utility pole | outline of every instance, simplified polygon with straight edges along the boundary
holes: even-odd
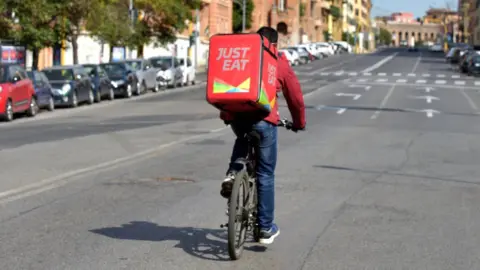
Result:
[[[234,3],[236,3],[241,6],[242,10],[242,32],[245,32],[246,30],[246,9],[247,5],[246,0],[242,0],[242,2],[241,2],[238,0],[233,0]]]
[[[246,30],[246,0],[243,0],[242,7],[242,32],[245,32]]]
[[[130,0],[129,2],[130,20],[131,18],[130,24],[131,22],[131,28],[133,32],[134,30],[134,19],[135,21],[134,12],[134,5],[133,0]],[[129,58],[131,59],[133,56],[133,50],[131,49],[129,49]]]
[[[470,19],[469,16],[469,10],[470,6],[469,3],[464,3],[463,6],[463,18],[464,24],[463,33],[464,41],[465,43],[469,43],[469,36],[468,27]]]

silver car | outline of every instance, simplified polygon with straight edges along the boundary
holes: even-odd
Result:
[[[131,69],[131,70],[135,71],[138,79],[138,88],[140,93],[144,93],[150,90],[157,91],[156,84],[156,75],[160,68],[153,68],[149,60],[141,59],[130,59],[124,61]]]
[[[179,61],[176,57],[168,56],[163,57],[153,57],[149,59],[149,60],[153,67],[159,69],[156,75],[156,90],[162,89],[166,87],[170,87],[174,88],[182,85],[183,77],[183,73],[179,63]]]

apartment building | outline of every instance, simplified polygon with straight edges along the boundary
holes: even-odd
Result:
[[[355,2],[359,0],[345,0],[342,4],[342,20],[343,18],[342,27],[342,31],[345,33],[352,33],[356,32],[357,24],[357,23],[354,10]]]

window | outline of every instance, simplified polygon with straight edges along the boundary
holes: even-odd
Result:
[[[355,9],[355,16],[359,16],[359,9]]]
[[[103,68],[99,67],[98,68],[98,73],[99,77],[103,77],[107,76],[105,70]]]

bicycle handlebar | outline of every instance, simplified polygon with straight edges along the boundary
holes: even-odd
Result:
[[[287,130],[291,130],[295,132],[297,132],[297,130],[293,130],[293,122],[285,118],[280,120],[279,119],[277,126],[285,127]]]

